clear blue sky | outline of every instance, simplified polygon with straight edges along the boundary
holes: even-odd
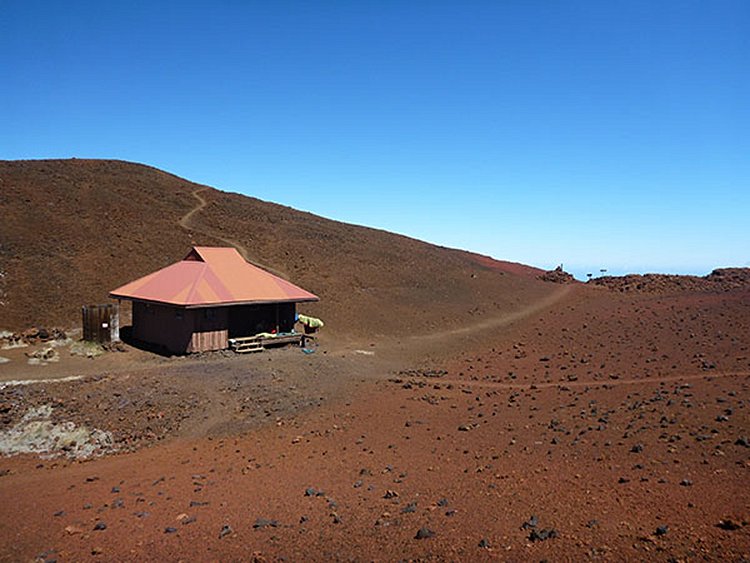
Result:
[[[0,159],[69,157],[116,158],[150,164],[197,182],[262,198],[344,221],[378,227],[434,242],[548,268],[561,262],[580,277],[587,271],[652,271],[705,273],[716,266],[750,266],[750,1],[454,1],[358,1],[64,2],[3,0],[0,8]]]

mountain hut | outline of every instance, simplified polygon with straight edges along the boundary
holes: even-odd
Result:
[[[298,341],[303,337],[294,331],[297,303],[318,301],[318,297],[287,281],[245,261],[235,248],[205,247],[194,247],[183,260],[111,291],[110,298],[132,301],[132,335],[134,339],[177,354],[221,350],[230,347],[230,341],[263,335],[281,342]]]

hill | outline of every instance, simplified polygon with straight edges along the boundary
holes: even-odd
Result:
[[[534,279],[540,270],[462,251],[443,248],[398,235],[321,218],[310,213],[197,184],[148,166],[120,161],[72,159],[68,160],[0,161],[0,213],[5,219],[0,226],[0,269],[4,275],[0,328],[17,330],[36,325],[78,326],[82,304],[104,302],[110,289],[181,259],[192,244],[235,246],[249,261],[264,267],[321,296],[321,302],[304,308],[326,319],[332,332],[339,335],[393,335],[474,321],[478,316],[511,312],[550,293],[555,288]]]

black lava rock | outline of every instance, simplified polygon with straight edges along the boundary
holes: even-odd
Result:
[[[415,536],[415,539],[421,540],[422,539],[426,539],[434,537],[436,535],[435,532],[425,527],[423,527],[418,530]]]
[[[528,521],[524,522],[521,526],[522,530],[535,528],[538,524],[538,517],[534,515],[532,515],[529,519]]]
[[[730,519],[722,519],[717,525],[720,529],[728,531],[735,531],[741,528],[743,524],[734,521]]]
[[[417,504],[416,502],[413,502],[406,505],[400,512],[404,514],[408,513],[412,513],[416,512]]]
[[[253,525],[253,529],[260,529],[268,527],[274,527],[274,528],[278,526],[278,521],[269,519],[262,518],[258,518]]]
[[[557,531],[553,528],[549,529],[543,529],[539,530],[533,529],[527,538],[532,542],[543,541],[550,539],[556,538],[558,535]]]

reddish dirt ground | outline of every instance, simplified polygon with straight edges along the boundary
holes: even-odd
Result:
[[[0,364],[0,434],[14,428],[31,408],[53,407],[51,420],[110,432],[115,453],[83,460],[25,455],[0,458],[0,561],[279,561],[283,560],[742,561],[750,559],[750,283],[747,269],[727,270],[700,279],[669,276],[607,278],[598,285],[543,283],[539,270],[342,223],[192,183],[148,167],[119,161],[0,162],[0,231],[0,329],[21,330],[31,325],[76,327],[82,303],[103,301],[110,289],[182,258],[191,244],[234,245],[247,257],[323,297],[309,312],[327,321],[314,355],[290,348],[246,356],[218,353],[182,358],[159,357],[130,347],[92,359],[74,357],[62,346],[58,362],[28,366],[26,355],[40,346],[0,351],[10,362]],[[29,385],[6,385],[13,380],[37,380]]]
[[[283,386],[304,380],[303,369],[327,395],[314,405],[298,405],[253,426],[215,426],[207,437],[165,438],[165,444],[85,462],[16,457],[1,461],[0,501],[15,508],[0,513],[3,559],[276,560],[373,560],[417,559],[458,560],[743,560],[750,551],[750,497],[746,485],[750,464],[748,398],[750,387],[750,296],[746,290],[719,294],[625,295],[581,287],[561,292],[559,300],[520,316],[456,332],[374,344],[372,356],[323,342],[317,354],[306,358],[293,349],[247,358],[181,360],[206,375],[223,371],[235,378],[244,368],[260,378],[271,362]],[[164,382],[184,381],[189,369],[165,358]],[[435,535],[416,539],[422,528]]]

